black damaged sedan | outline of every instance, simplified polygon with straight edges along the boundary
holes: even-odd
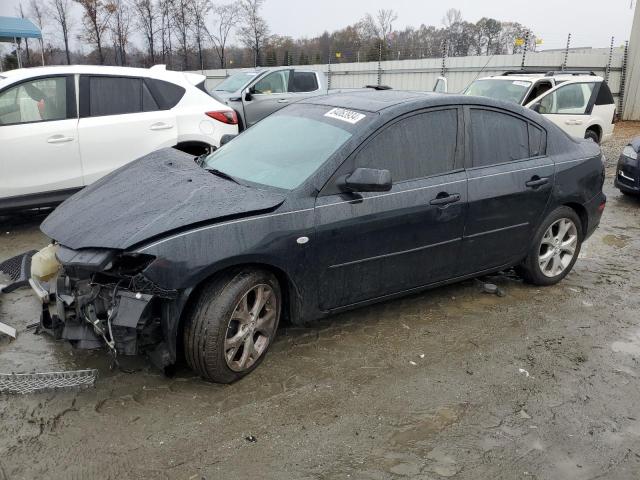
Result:
[[[206,158],[196,159],[171,149],[156,152],[120,169],[67,200],[46,219],[41,228],[52,240],[49,267],[35,267],[33,285],[45,302],[41,327],[84,348],[109,347],[115,355],[147,353],[160,368],[174,363],[182,354],[197,373],[214,382],[231,382],[249,373],[264,359],[283,316],[297,325],[333,313],[515,266],[528,283],[552,286],[571,271],[583,243],[598,225],[606,201],[603,191],[604,168],[599,148],[594,142],[573,139],[532,110],[486,98],[391,91],[369,91],[318,97],[293,104],[273,114]]]

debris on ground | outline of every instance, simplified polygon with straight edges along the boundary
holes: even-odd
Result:
[[[475,282],[479,285],[482,292],[485,293],[496,295],[503,298],[506,294],[502,289],[495,284],[484,280],[484,279],[477,278]]]
[[[85,388],[93,386],[98,374],[98,369],[89,369],[85,370],[22,374],[0,374],[0,393],[19,394],[37,393],[70,388]]]
[[[15,339],[17,335],[16,329],[8,325],[1,322],[0,323],[0,333],[4,334]]]
[[[0,263],[0,273],[7,275],[12,281],[11,283],[4,285],[0,288],[0,292],[5,293],[9,293],[24,286],[28,286],[29,282],[31,267],[31,259],[36,252],[36,250],[31,250],[10,258]]]
[[[522,368],[519,368],[519,373],[525,374],[526,377],[530,377],[530,375],[528,371]]]
[[[249,435],[245,437],[245,440],[251,443],[253,443],[257,442],[257,438],[253,435]]]
[[[519,413],[519,416],[524,419],[531,419],[531,417],[525,410],[521,409]]]

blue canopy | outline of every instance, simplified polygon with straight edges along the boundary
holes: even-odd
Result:
[[[0,16],[0,42],[13,42],[15,38],[37,38],[41,39],[42,35],[40,29],[31,21],[27,19],[15,17],[8,17]]]

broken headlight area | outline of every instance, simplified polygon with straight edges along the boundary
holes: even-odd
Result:
[[[147,352],[163,340],[161,321],[162,302],[175,299],[178,292],[161,288],[145,277],[142,271],[154,260],[153,256],[102,249],[86,249],[75,251],[58,245],[55,256],[59,264],[57,271],[46,283],[38,282],[37,274],[32,276],[34,283],[47,293],[38,295],[43,299],[43,310],[40,328],[57,338],[69,340],[76,348],[93,349],[106,345],[115,355],[135,355]]]

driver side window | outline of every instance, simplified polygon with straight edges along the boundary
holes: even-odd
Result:
[[[290,70],[285,70],[281,71],[277,71],[269,74],[257,82],[253,87],[256,94],[275,94],[286,93],[288,89]]]
[[[8,89],[0,94],[0,125],[8,125],[67,119],[67,77],[51,77],[27,81]]]

